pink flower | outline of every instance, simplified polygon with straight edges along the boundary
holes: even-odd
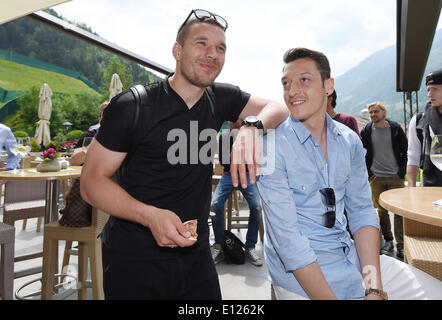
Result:
[[[54,158],[53,154],[50,154],[48,155],[50,159],[53,159]]]

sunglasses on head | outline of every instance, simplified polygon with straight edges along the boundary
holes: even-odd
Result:
[[[193,14],[197,20],[202,21],[210,20],[211,19],[217,22],[217,24],[224,30],[222,31],[226,31],[228,24],[226,20],[220,16],[203,9],[192,9],[189,15],[181,26],[178,32],[185,26],[192,16]]]
[[[326,201],[326,205],[329,207],[333,207],[333,210],[329,210],[325,213],[326,219],[325,225],[327,228],[331,228],[335,225],[336,213],[336,200],[334,190],[333,188],[325,188],[320,190],[321,194],[325,196]]]

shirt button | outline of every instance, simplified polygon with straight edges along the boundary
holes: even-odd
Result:
[[[301,190],[304,191],[306,189],[305,186],[301,186]]]
[[[271,204],[271,201],[269,200],[266,202],[269,204]]]

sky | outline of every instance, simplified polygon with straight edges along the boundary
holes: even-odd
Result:
[[[205,9],[221,16],[227,20],[229,25],[226,33],[227,49],[225,66],[216,81],[231,83],[254,95],[282,102],[281,72],[283,65],[282,57],[286,50],[296,47],[305,47],[325,53],[330,61],[332,77],[336,77],[356,66],[376,51],[396,44],[396,1],[374,0],[357,1],[351,0],[274,0],[268,1],[246,0],[98,0],[75,0],[52,8],[69,20],[86,24],[103,38],[128,50],[171,69],[175,69],[175,61],[172,55],[172,49],[178,28],[192,9]],[[442,19],[439,19],[438,29],[442,28]]]

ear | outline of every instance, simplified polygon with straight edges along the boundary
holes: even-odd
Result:
[[[174,57],[176,61],[179,61],[181,57],[182,46],[177,42],[175,42],[173,46],[172,52]]]
[[[327,96],[333,93],[334,89],[334,78],[330,78],[325,80],[325,84],[324,85]]]

